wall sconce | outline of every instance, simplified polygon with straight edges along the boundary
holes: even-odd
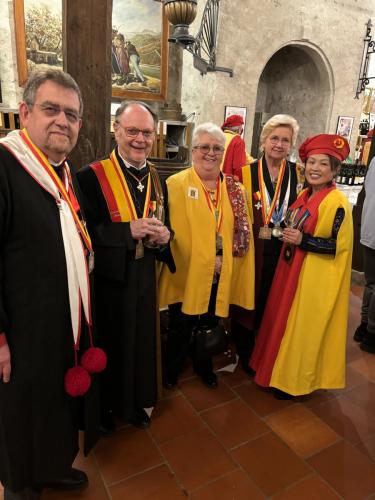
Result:
[[[361,92],[365,90],[366,86],[369,84],[371,79],[375,79],[375,76],[369,77],[368,74],[370,55],[375,53],[375,43],[372,39],[371,30],[372,26],[371,19],[369,19],[366,26],[366,34],[364,40],[364,46],[361,65],[359,75],[356,93],[354,97],[358,99]]]
[[[199,70],[202,75],[211,72],[219,71],[228,73],[233,78],[233,70],[216,66],[218,17],[220,0],[207,0],[203,14],[199,31],[195,37],[189,34],[189,26],[195,19],[197,12],[197,0],[163,0],[166,14],[169,21],[174,27],[173,34],[169,37],[169,42],[178,44],[192,54],[194,67]]]

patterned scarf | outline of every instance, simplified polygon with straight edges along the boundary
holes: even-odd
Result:
[[[233,176],[229,175],[225,175],[227,191],[232,208],[234,219],[233,250],[233,257],[243,257],[246,253],[248,251],[250,239],[250,226],[245,204],[245,200],[241,185],[239,182],[234,180]]]

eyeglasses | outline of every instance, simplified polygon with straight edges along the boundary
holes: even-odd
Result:
[[[136,138],[141,133],[145,139],[151,139],[154,135],[156,130],[152,130],[148,129],[143,130],[133,127],[124,127],[117,122],[115,122],[118,126],[122,128],[127,136],[132,138]]]
[[[79,113],[71,109],[63,108],[60,107],[60,106],[48,104],[42,104],[34,103],[34,105],[38,106],[46,116],[51,117],[56,117],[62,112],[64,113],[66,117],[69,122],[74,124],[78,122],[80,120],[80,116]]]
[[[271,144],[276,145],[276,144],[281,143],[282,146],[289,146],[291,141],[287,138],[281,138],[277,136],[270,136],[269,139],[271,143]]]
[[[193,149],[198,149],[202,152],[201,153],[205,155],[210,153],[211,152],[216,156],[221,156],[224,152],[225,148],[221,146],[215,145],[211,147],[211,146],[207,144],[202,144],[204,145],[198,145],[193,147]]]

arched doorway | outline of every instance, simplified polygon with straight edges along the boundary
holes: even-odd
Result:
[[[290,114],[298,120],[300,127],[300,131],[296,147],[308,136],[327,131],[332,108],[333,92],[333,76],[331,68],[324,54],[315,46],[302,42],[294,42],[279,49],[269,60],[264,68],[259,80],[256,104],[252,145],[251,152],[254,157],[259,157],[258,149],[260,132],[263,125],[272,115],[280,113]],[[297,155],[297,147],[291,153],[291,159]]]

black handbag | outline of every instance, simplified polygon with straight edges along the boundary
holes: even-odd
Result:
[[[213,328],[201,327],[197,327],[194,329],[195,347],[195,355],[196,359],[211,357],[223,353],[227,348],[229,336],[223,325],[219,324]]]

